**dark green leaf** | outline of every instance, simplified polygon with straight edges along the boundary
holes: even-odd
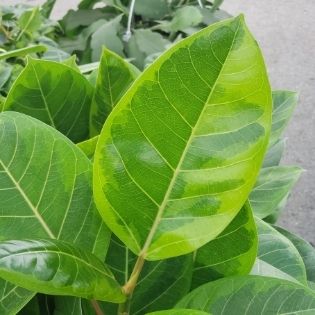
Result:
[[[74,142],[78,142],[84,140],[88,137],[88,126],[90,105],[92,100],[93,88],[85,78],[80,73],[65,65],[57,62],[29,59],[28,64],[12,87],[5,103],[5,110],[12,110],[24,113],[34,117],[52,126],[64,134]]]
[[[241,16],[209,27],[191,37],[177,43],[147,68],[122,98],[106,121],[96,148],[94,167],[94,196],[104,220],[116,235],[136,254],[142,255],[150,261],[186,254],[195,250],[218,236],[235,217],[245,202],[255,182],[263,159],[271,124],[271,93],[262,56],[256,42],[246,27]]]
[[[204,285],[196,289],[190,293],[178,303],[177,308],[188,308],[201,310],[214,315],[270,315],[282,315],[297,314],[310,315],[315,313],[315,293],[306,287],[295,283],[284,280],[258,276],[237,276],[239,277],[224,278]]]
[[[258,238],[255,223],[250,206],[247,202],[237,215],[224,231],[216,238],[197,250],[195,257],[193,278],[192,283],[193,288],[197,287],[202,284],[224,277],[235,275],[245,275],[249,273],[255,261],[257,252]]]
[[[15,284],[30,290],[48,294],[63,295],[68,295],[113,302],[123,302],[125,298],[119,285],[110,271],[96,256],[85,251],[76,248],[65,242],[54,240],[13,240],[0,242],[0,277]]]
[[[139,75],[140,71],[116,54],[104,48],[101,59],[95,90],[91,107],[90,118],[90,137],[97,136],[100,132],[106,119],[111,111],[134,80]]]
[[[172,310],[168,310],[155,312],[147,314],[148,315],[209,315],[209,313],[204,313],[206,312],[196,310],[182,309],[174,309]]]

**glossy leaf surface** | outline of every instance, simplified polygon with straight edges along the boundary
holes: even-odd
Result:
[[[95,91],[91,107],[90,118],[90,136],[92,137],[99,134],[107,117],[114,107],[131,84],[140,73],[135,67],[116,54],[104,48],[102,55],[97,78]]]
[[[183,308],[198,309],[216,315],[272,315],[282,315],[297,314],[310,315],[314,313],[315,309],[315,293],[306,287],[295,283],[283,280],[266,277],[256,276],[237,276],[239,277],[224,278],[204,285],[196,289],[187,295],[183,300],[178,303],[177,308]]]
[[[194,261],[194,270],[192,284],[193,288],[197,287],[202,284],[224,277],[236,275],[244,275],[249,273],[255,261],[257,253],[258,240],[255,222],[252,213],[249,203],[246,203],[237,215],[224,231],[216,238],[197,250]]]
[[[1,211],[0,230],[0,240],[19,238],[45,238],[49,237],[61,239],[75,244],[95,253],[99,258],[104,259],[109,237],[108,231],[101,219],[92,200],[91,177],[91,164],[82,152],[72,143],[57,131],[35,119],[18,113],[6,112],[0,114],[0,146],[7,149],[0,151],[0,207]],[[1,306],[9,312],[24,304],[35,294],[0,280],[0,285],[2,289]]]
[[[290,240],[277,231],[272,226],[257,218],[256,217],[256,222],[258,230],[259,243],[257,256],[259,260],[265,262],[266,264],[260,264],[257,262],[252,274],[268,276],[275,276],[276,271],[271,268],[269,268],[272,274],[267,273],[266,263],[279,270],[278,276],[285,276],[287,275],[306,285],[306,270],[302,258],[297,250]]]
[[[253,209],[255,215],[260,218],[264,218],[274,213],[277,209],[281,203],[283,199],[287,197],[294,185],[297,181],[302,173],[302,169],[298,167],[294,166],[278,166],[274,167],[263,168],[260,173],[257,181],[251,193],[250,192],[249,200]]]
[[[271,94],[263,60],[258,46],[246,27],[241,16],[209,27],[175,45],[144,71],[116,106],[104,125],[96,150],[94,168],[94,194],[99,210],[108,226],[134,253],[143,255],[149,260],[157,260],[191,252],[213,239],[231,222],[243,205],[256,179],[267,143],[271,120]]]
[[[38,240],[13,240],[0,242],[0,277],[27,289],[49,294],[78,296],[90,299],[95,299],[116,302],[123,302],[125,298],[119,285],[110,271],[97,257],[85,251],[76,248],[67,243],[61,241],[40,239]]]
[[[36,118],[60,131],[74,142],[78,142],[84,140],[88,137],[89,111],[93,92],[93,88],[86,79],[82,75],[72,68],[64,64],[51,61],[29,59],[27,65],[13,85],[10,91],[5,104],[5,110],[9,110],[21,112]]]
[[[307,279],[308,281],[315,282],[315,250],[313,246],[309,243],[298,236],[290,232],[279,227],[276,227],[277,230],[292,242],[300,254],[303,260],[306,269]]]

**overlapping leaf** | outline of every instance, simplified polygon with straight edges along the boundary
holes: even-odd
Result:
[[[182,309],[172,309],[174,310],[170,310],[160,311],[147,314],[150,315],[209,315],[209,313],[204,313],[206,312],[196,310]]]
[[[27,289],[49,294],[66,295],[70,295],[82,297],[90,299],[95,299],[116,302],[122,302],[126,299],[119,285],[110,271],[97,257],[85,251],[76,248],[62,241],[38,239],[40,240],[13,240],[0,242],[0,276],[5,279]]]
[[[127,92],[106,121],[96,148],[94,168],[94,191],[99,210],[107,224],[114,232],[134,253],[143,255],[150,261],[189,253],[215,238],[231,222],[243,205],[255,181],[263,158],[271,123],[271,94],[264,65],[259,48],[243,22],[242,16],[214,25],[175,45],[148,68]]]
[[[287,198],[292,188],[299,178],[303,170],[299,167],[293,166],[277,166],[275,167],[271,167],[263,168],[260,173],[257,181],[249,197],[250,202],[252,206],[254,212],[256,216],[260,218],[264,218],[276,212],[278,208],[282,201]]]
[[[18,113],[5,112],[0,114],[0,146],[7,149],[0,151],[0,206],[1,210],[0,231],[0,240],[21,238],[45,238],[49,237],[61,239],[83,247],[88,251],[92,251],[103,260],[109,238],[107,229],[102,222],[93,203],[91,184],[91,164],[81,151],[67,139],[55,130],[35,119]],[[10,312],[11,307],[23,306],[33,295],[2,281],[2,307]]]
[[[101,59],[97,78],[95,91],[91,107],[90,118],[90,136],[92,137],[99,134],[107,117],[111,111],[131,84],[139,74],[139,70],[132,65],[123,60],[120,56],[104,48]]]
[[[295,283],[284,280],[258,276],[239,276],[235,277],[224,278],[204,285],[196,289],[190,293],[178,303],[177,308],[185,308],[201,310],[214,315],[265,315],[270,314],[274,315],[303,314],[313,315],[315,311],[315,293],[306,287]]]
[[[93,88],[83,76],[71,67],[57,62],[29,59],[27,65],[13,85],[8,96],[4,106],[5,110],[11,110],[21,112],[34,117],[57,129],[73,141],[78,142],[84,140],[88,137],[89,111],[93,92]]]
[[[193,288],[197,287],[202,284],[224,277],[236,275],[245,275],[249,273],[256,259],[258,240],[255,222],[252,213],[249,203],[246,203],[234,219],[222,233],[216,238],[197,250],[194,261],[194,268],[192,284]]]
[[[296,280],[305,285],[307,280],[305,267],[301,256],[298,251],[288,238],[285,237],[271,226],[260,219],[256,218],[256,221],[258,230],[259,242],[257,260],[252,272],[252,274],[277,277],[283,278],[289,280]]]

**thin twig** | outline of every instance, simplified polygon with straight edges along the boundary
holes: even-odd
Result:
[[[137,0],[132,0],[131,3],[128,16],[128,19],[126,32],[123,38],[125,42],[129,41],[129,40],[131,36],[131,30],[132,18],[133,18],[135,2]]]
[[[95,300],[91,300],[91,303],[95,311],[95,314],[98,315],[105,315],[101,308],[100,307],[97,301]]]

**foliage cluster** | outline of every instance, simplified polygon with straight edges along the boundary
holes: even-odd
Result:
[[[242,16],[224,20],[204,28],[224,13],[195,1],[154,1],[156,7],[147,7],[148,1],[136,1],[134,31],[128,35],[128,1],[106,0],[104,8],[94,8],[95,1],[83,0],[78,11],[70,11],[60,23],[61,28],[47,19],[55,1],[48,1],[43,9],[4,9],[12,15],[3,15],[2,26],[11,35],[1,38],[5,52],[1,55],[3,69],[11,69],[2,87],[3,102],[0,119],[0,172],[0,313],[6,315],[18,314],[51,315],[149,314],[154,315],[255,314],[312,314],[315,309],[315,252],[312,246],[297,236],[275,225],[293,187],[301,173],[300,167],[279,165],[285,145],[282,135],[297,102],[297,94],[290,91],[271,91],[262,55]],[[11,74],[15,65],[20,65],[18,78]],[[28,51],[24,49],[43,46],[49,50]]]

